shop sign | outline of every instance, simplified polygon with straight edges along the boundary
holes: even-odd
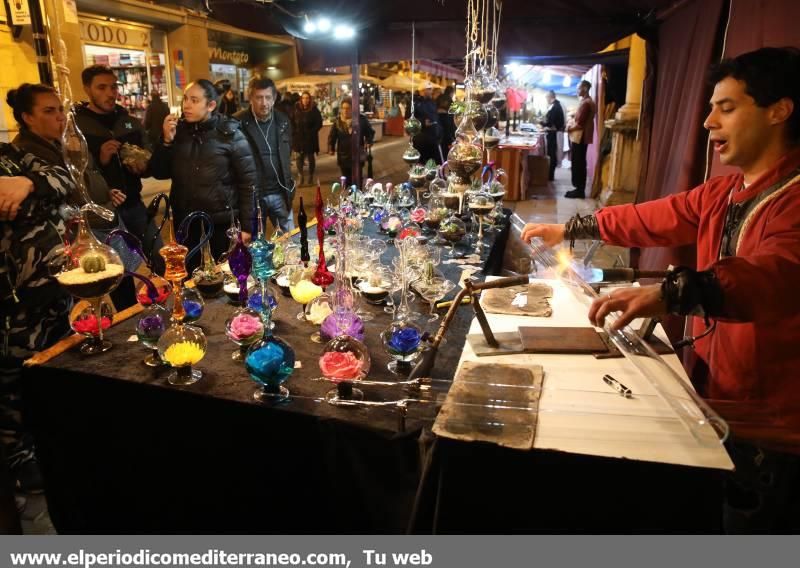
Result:
[[[211,62],[224,62],[231,63],[235,65],[244,65],[248,63],[249,59],[249,53],[242,51],[230,51],[219,47],[210,48],[209,54]]]
[[[11,20],[13,25],[18,26],[31,24],[31,18],[28,0],[11,0],[9,3],[11,10]]]
[[[150,34],[148,29],[129,27],[94,21],[80,21],[81,39],[86,43],[111,45],[120,47],[147,48],[150,44]]]

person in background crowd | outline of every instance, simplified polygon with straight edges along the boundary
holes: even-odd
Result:
[[[322,116],[309,92],[303,92],[299,102],[295,105],[293,121],[292,142],[293,149],[297,154],[297,170],[301,177],[300,185],[305,185],[306,179],[304,175],[304,161],[308,159],[309,169],[308,182],[313,185],[316,162],[315,158],[319,151],[319,132],[323,125]]]
[[[563,135],[565,124],[565,118],[563,109],[553,90],[547,91],[546,98],[549,106],[544,120],[540,124],[546,129],[546,135],[547,153],[550,161],[549,166],[549,180],[554,181],[555,170],[558,164],[558,137]]]
[[[230,88],[222,95],[220,108],[219,112],[224,115],[229,117],[238,112],[240,107],[236,91]]]
[[[285,232],[290,231],[294,226],[292,214],[292,204],[296,188],[291,172],[292,127],[289,118],[283,113],[274,108],[277,96],[277,90],[273,81],[268,78],[254,77],[248,85],[248,99],[251,107],[234,115],[241,122],[242,128],[255,159],[258,195],[273,226]]]
[[[201,79],[189,84],[185,89],[182,106],[183,115],[180,120],[172,114],[164,120],[162,141],[156,146],[151,163],[152,171],[157,179],[172,179],[170,197],[176,228],[189,213],[200,210],[209,214],[214,224],[213,235],[210,242],[213,256],[217,258],[227,251],[229,243],[227,232],[237,214],[241,225],[243,241],[249,242],[253,219],[253,195],[257,181],[255,166],[250,148],[237,120],[222,115],[217,111],[221,93],[209,80]],[[187,246],[191,249],[200,239],[199,222],[193,226]],[[199,264],[199,254],[192,258],[192,268]]]
[[[43,484],[35,458],[33,442],[23,429],[20,413],[21,363],[36,352],[51,346],[70,332],[68,315],[72,304],[70,296],[50,275],[50,262],[59,256],[66,230],[60,211],[68,196],[75,191],[71,177],[63,167],[49,164],[11,144],[0,143],[0,315],[0,435],[10,469],[21,491],[34,493],[43,491]],[[23,120],[20,113],[14,110],[18,120]]]
[[[432,85],[428,84],[419,97],[415,100],[414,107],[414,115],[420,122],[422,126],[422,130],[413,140],[413,145],[420,153],[420,162],[425,163],[432,158],[437,164],[442,164],[442,157],[440,153],[440,145],[442,137],[442,128],[439,122],[439,118],[436,104],[432,98]]]
[[[343,99],[340,104],[340,114],[332,126],[328,139],[329,153],[337,155],[337,162],[348,186],[353,183],[352,178],[353,159],[358,159],[363,176],[363,167],[366,160],[367,149],[372,145],[375,133],[366,117],[362,114],[358,115],[360,134],[359,147],[354,149],[352,145],[352,102],[348,99]]]
[[[448,86],[440,96],[434,100],[436,100],[438,119],[442,129],[441,150],[442,156],[446,157],[452,144],[455,140],[456,127],[454,117],[449,111],[451,105],[453,101],[454,87]]]
[[[572,172],[572,183],[575,188],[564,195],[568,198],[585,198],[585,190],[587,178],[587,164],[586,157],[588,145],[593,142],[594,126],[594,118],[596,114],[596,106],[589,94],[592,84],[588,81],[584,80],[579,83],[577,93],[580,100],[574,119],[569,122],[566,127],[570,138],[570,155]]]
[[[800,391],[796,385],[800,359],[797,341],[800,336],[800,162],[800,49],[763,48],[714,65],[708,80],[714,88],[704,125],[722,165],[738,167],[741,172],[713,178],[696,188],[645,203],[607,207],[591,215],[574,217],[565,225],[527,225],[521,234],[524,241],[538,236],[551,246],[565,239],[601,239],[609,244],[630,247],[696,246],[698,270],[687,267],[674,268],[661,285],[625,288],[603,296],[594,302],[588,314],[593,325],[602,326],[608,313],[621,313],[612,326],[618,330],[636,318],[674,314],[693,317],[694,344],[700,360],[692,371],[693,382],[731,427],[732,438],[726,443],[736,469],[727,477],[723,517],[727,533],[795,533],[800,531]]]
[[[142,178],[150,175],[149,168],[132,162],[124,164],[119,152],[125,143],[148,149],[147,135],[140,121],[116,103],[120,86],[111,68],[101,65],[93,65],[84,69],[81,76],[85,92],[89,100],[76,107],[76,118],[77,124],[87,141],[90,153],[109,187],[119,189],[124,195],[124,199],[117,206],[117,210],[126,228],[145,244],[155,242],[155,252],[161,245],[153,219],[149,217],[141,198]],[[159,256],[151,251],[144,251],[153,258]]]
[[[63,106],[54,88],[46,85],[34,85],[26,83],[8,93],[7,102],[14,110],[14,115],[20,127],[20,131],[13,141],[14,145],[51,165],[60,166],[66,170],[61,141],[66,121]],[[97,172],[90,155],[90,163],[84,175],[85,184],[91,200],[113,211],[124,201],[126,195],[117,189],[110,189],[101,174]],[[135,304],[135,288],[131,278],[127,276],[111,294],[115,309],[121,310]],[[109,232],[117,228],[124,228],[117,213],[113,221],[108,221],[89,212],[88,219],[91,228],[99,240],[104,241]],[[126,261],[126,268],[134,269],[138,266],[137,257],[124,248],[124,244],[117,241],[118,251]],[[68,201],[77,207],[84,205],[84,199],[77,190],[68,196]]]
[[[159,92],[155,88],[151,92],[151,98],[144,117],[144,126],[148,135],[148,140],[151,146],[157,144],[161,136],[164,119],[170,114],[169,106],[163,101]]]

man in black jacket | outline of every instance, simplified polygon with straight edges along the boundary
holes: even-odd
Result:
[[[279,227],[284,231],[290,231],[294,226],[292,215],[292,203],[295,191],[295,184],[292,179],[290,158],[292,134],[291,125],[287,116],[274,108],[277,97],[277,90],[273,81],[268,78],[254,77],[248,84],[248,97],[250,108],[238,112],[233,116],[240,121],[242,130],[250,143],[256,164],[258,183],[257,187],[261,201],[273,226]]]
[[[565,118],[562,106],[556,97],[555,92],[551,90],[546,94],[546,99],[549,105],[545,120],[540,123],[546,130],[546,136],[547,152],[550,161],[549,168],[549,180],[553,181],[556,167],[558,163],[558,157],[557,136],[563,136],[565,125]]]
[[[140,121],[128,114],[127,110],[116,104],[119,88],[118,80],[110,68],[102,65],[93,65],[83,70],[81,77],[88,100],[76,108],[76,121],[87,142],[90,151],[109,187],[120,189],[122,193],[113,198],[123,222],[129,231],[145,242],[151,240],[145,237],[150,221],[145,207],[141,200],[142,178],[148,176],[147,168],[134,165],[124,165],[120,153],[123,143],[128,143],[143,148],[147,148],[147,136]]]

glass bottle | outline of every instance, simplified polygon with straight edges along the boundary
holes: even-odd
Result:
[[[65,264],[55,276],[60,285],[76,298],[87,300],[91,303],[93,314],[102,314],[102,298],[118,286],[124,275],[124,268],[121,258],[113,248],[98,241],[90,230],[86,217],[86,211],[79,218],[79,226],[77,235],[73,243],[69,246]],[[102,317],[95,319],[98,325],[96,339],[92,341],[92,347],[83,352],[88,355],[100,353],[109,350],[112,344],[103,337]]]

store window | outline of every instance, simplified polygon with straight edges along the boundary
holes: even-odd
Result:
[[[170,83],[168,75],[166,32],[141,24],[112,22],[98,18],[86,16],[81,18],[81,35],[84,47],[84,65],[100,64],[110,66],[117,76],[120,86],[118,103],[135,116],[143,118],[150,96],[151,90],[156,89],[161,95],[163,101],[170,102]]]

